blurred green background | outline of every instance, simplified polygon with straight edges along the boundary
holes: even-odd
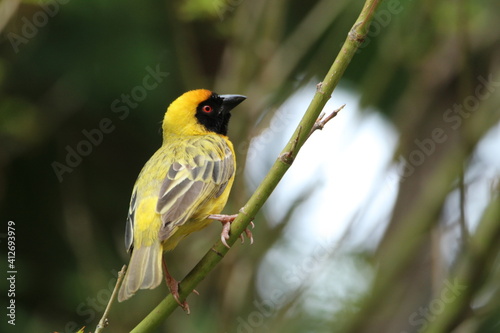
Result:
[[[187,90],[201,88],[249,96],[233,115],[229,135],[237,148],[238,174],[226,212],[236,212],[250,196],[253,185],[243,176],[249,143],[267,128],[280,105],[307,83],[320,81],[332,63],[362,7],[364,1],[283,1],[205,0],[136,2],[56,0],[51,2],[1,0],[0,7],[0,212],[1,268],[7,263],[7,220],[16,222],[16,326],[10,326],[2,312],[1,332],[74,332],[83,326],[93,331],[108,299],[118,271],[128,259],[123,242],[125,221],[131,190],[141,167],[161,144],[160,122],[170,102]],[[390,215],[380,217],[383,228],[381,237],[356,243],[338,241],[333,248],[308,255],[326,271],[348,278],[353,270],[365,278],[358,289],[331,307],[324,295],[332,288],[342,288],[335,279],[323,279],[315,293],[307,292],[317,275],[301,274],[286,297],[259,293],[258,272],[264,270],[264,279],[273,278],[272,264],[266,276],[263,258],[308,270],[310,264],[272,249],[292,249],[287,223],[315,187],[299,189],[288,201],[275,202],[282,215],[262,214],[256,217],[255,245],[237,245],[197,289],[201,295],[188,297],[192,312],[188,317],[179,308],[157,332],[414,332],[428,328],[445,309],[412,318],[412,313],[438,299],[444,284],[455,276],[466,276],[467,292],[445,306],[457,307],[457,313],[438,332],[497,332],[500,313],[498,247],[490,239],[474,238],[482,223],[469,224],[463,209],[475,196],[468,170],[477,170],[476,146],[500,120],[500,2],[492,0],[422,1],[388,0],[380,6],[367,39],[354,58],[342,80],[342,86],[360,98],[362,116],[378,113],[397,131],[398,140],[392,156],[401,179]],[[129,301],[113,305],[108,332],[128,332],[168,293],[164,285],[152,291],[141,291]],[[216,224],[190,237],[167,256],[172,274],[180,280],[217,239],[221,225]],[[400,161],[417,162],[415,139],[432,138],[435,128],[446,128],[447,140],[410,173]],[[500,171],[496,169],[479,215],[487,204],[497,208]],[[478,101],[478,92],[484,97],[461,113],[455,110],[443,116],[454,104]],[[397,248],[407,249],[406,244],[415,244],[405,259],[393,258]],[[446,202],[460,196],[454,214],[445,214]],[[258,158],[263,174],[276,156]],[[1,278],[3,310],[7,303],[7,279]],[[493,222],[484,235],[500,236]],[[500,223],[498,209],[487,216]],[[487,249],[473,252],[477,240]],[[499,143],[487,154],[500,155]],[[473,253],[479,268],[466,260]],[[408,225],[421,226],[413,231],[403,232]],[[324,218],[336,224],[334,213]],[[335,173],[335,164],[325,167]]]

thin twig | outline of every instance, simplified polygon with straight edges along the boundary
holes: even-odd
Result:
[[[463,254],[458,260],[455,271],[450,273],[444,281],[453,281],[453,285],[454,297],[452,302],[446,302],[440,310],[426,326],[420,331],[428,333],[452,332],[457,322],[461,321],[470,309],[470,305],[478,290],[484,287],[484,277],[495,269],[494,263],[498,255],[498,239],[500,236],[500,225],[498,222],[500,218],[500,196],[492,199],[485,209],[474,234],[469,238],[470,245],[465,250]],[[450,288],[445,285],[441,294],[446,290]]]
[[[345,104],[335,110],[329,115],[325,118],[324,119],[325,113],[323,112],[321,113],[316,121],[313,126],[310,132],[309,133],[308,138],[317,130],[322,130],[326,124],[338,114],[345,106]]]
[[[465,174],[464,170],[464,166],[462,164],[462,168],[460,172],[459,179],[459,209],[460,213],[459,224],[460,225],[462,246],[465,248],[466,247],[470,237],[467,226],[465,213],[466,195]]]
[[[108,321],[108,315],[111,308],[111,306],[113,302],[116,297],[117,293],[122,281],[125,274],[126,269],[127,265],[123,265],[123,266],[118,275],[116,283],[112,293],[102,317],[99,322],[96,328],[95,333],[101,333],[104,328],[108,326],[109,322]]]

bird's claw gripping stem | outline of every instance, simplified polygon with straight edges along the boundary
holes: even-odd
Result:
[[[227,248],[231,247],[226,243],[230,236],[229,236],[231,224],[236,218],[239,214],[229,215],[218,214],[214,214],[207,217],[210,219],[216,220],[221,222],[223,226],[221,234],[221,241]],[[249,228],[246,228],[245,231],[246,236],[250,239],[250,244],[253,244],[253,237],[252,233]],[[244,244],[244,238],[242,233],[239,237],[241,240]],[[252,229],[255,227],[253,222],[250,222]]]

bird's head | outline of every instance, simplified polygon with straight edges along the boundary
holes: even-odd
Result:
[[[168,133],[183,135],[202,135],[212,132],[224,135],[227,135],[228,123],[231,115],[230,111],[247,98],[241,95],[219,95],[211,91],[203,89],[189,91],[183,94],[170,104],[164,117],[163,126],[164,135]]]

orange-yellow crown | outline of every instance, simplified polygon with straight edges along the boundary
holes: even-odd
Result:
[[[192,135],[203,134],[207,132],[206,128],[199,124],[195,116],[197,106],[202,102],[210,98],[212,94],[211,90],[201,89],[192,90],[185,93],[172,102],[168,108],[163,121],[163,127],[164,137],[166,133],[170,133],[182,135]]]

